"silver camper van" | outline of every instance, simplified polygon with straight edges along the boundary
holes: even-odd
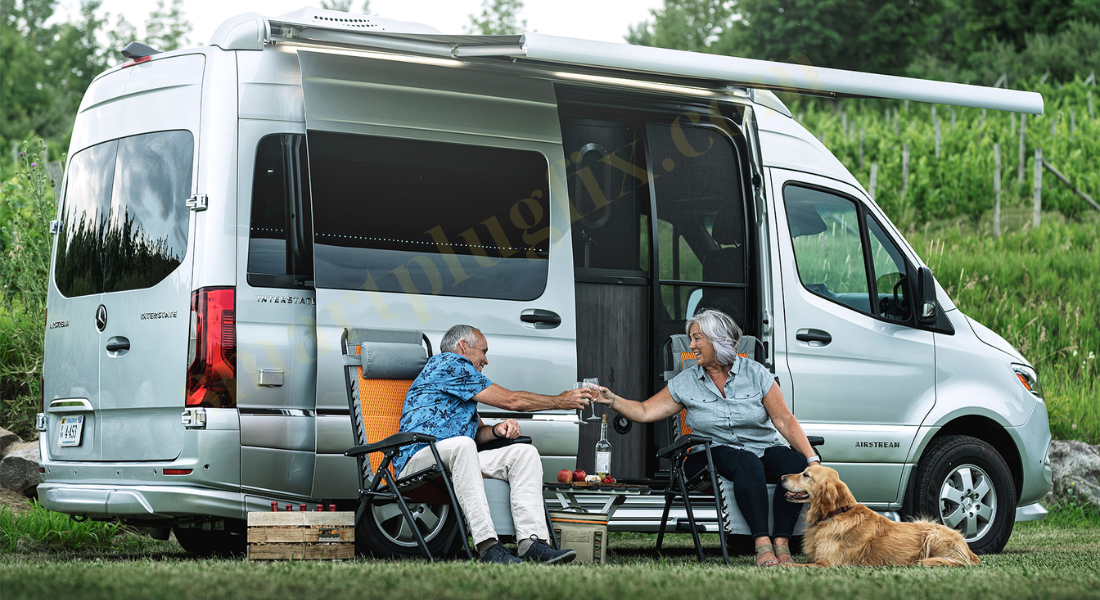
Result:
[[[669,340],[702,307],[725,310],[762,344],[758,358],[772,371],[806,433],[826,438],[820,452],[864,504],[888,516],[933,515],[962,530],[976,552],[999,552],[1017,521],[1044,518],[1039,501],[1051,485],[1047,412],[1036,372],[1004,339],[959,311],[917,255],[859,183],[769,90],[778,89],[839,97],[881,97],[1040,113],[1043,99],[1035,94],[555,37],[445,35],[423,25],[305,8],[275,19],[247,13],[224,22],[207,47],[141,54],[95,78],[82,101],[73,132],[50,270],[39,497],[53,511],[143,525],[197,553],[240,548],[245,514],[281,502],[353,506],[358,492],[351,430],[340,349],[347,328],[420,329],[434,345],[454,323],[476,324],[493,344],[488,377],[508,388],[557,393],[584,377],[597,377],[623,397],[644,398],[660,389],[672,361]],[[548,480],[560,469],[591,466],[597,431],[569,411],[513,415],[485,406],[483,419],[518,418],[541,452]],[[669,441],[670,426],[614,422],[614,475],[660,487],[669,469],[654,454]],[[631,500],[614,515],[612,531],[657,531],[664,499],[657,493]],[[364,543],[417,553],[411,534],[379,521]],[[422,505],[417,517],[435,553],[451,513]],[[698,511],[702,524],[714,532],[719,515]],[[672,511],[668,524],[682,525],[684,512]]]

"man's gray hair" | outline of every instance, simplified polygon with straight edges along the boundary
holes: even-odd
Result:
[[[719,364],[726,365],[732,365],[736,358],[736,347],[742,337],[742,330],[730,316],[723,312],[713,309],[705,309],[686,321],[685,331],[690,335],[692,326],[698,324],[703,335],[710,339],[716,350],[716,359]]]
[[[457,345],[460,340],[465,340],[469,346],[475,346],[477,343],[477,337],[474,332],[478,330],[470,325],[459,324],[452,327],[445,333],[440,343],[440,352],[457,352]]]

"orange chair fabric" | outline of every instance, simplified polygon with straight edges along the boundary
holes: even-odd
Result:
[[[397,433],[405,399],[413,380],[368,379],[364,377],[362,368],[360,367],[358,377],[359,398],[367,444],[373,444]],[[369,455],[372,467],[376,469],[381,464],[383,452],[376,452]],[[361,347],[356,347],[356,353],[361,355]],[[393,473],[392,463],[389,470]]]

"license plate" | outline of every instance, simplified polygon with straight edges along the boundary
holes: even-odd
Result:
[[[74,446],[80,446],[82,439],[82,431],[84,420],[84,415],[79,415],[75,416],[66,416],[61,418],[59,433],[59,445],[63,447]]]

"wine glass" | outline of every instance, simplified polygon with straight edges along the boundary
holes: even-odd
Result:
[[[585,378],[583,381],[583,387],[586,387],[594,389],[598,392],[599,386],[598,378]],[[600,419],[595,414],[595,404],[590,402],[590,405],[593,415],[584,420],[591,421],[599,421]],[[583,410],[579,411],[579,416],[583,415]]]

